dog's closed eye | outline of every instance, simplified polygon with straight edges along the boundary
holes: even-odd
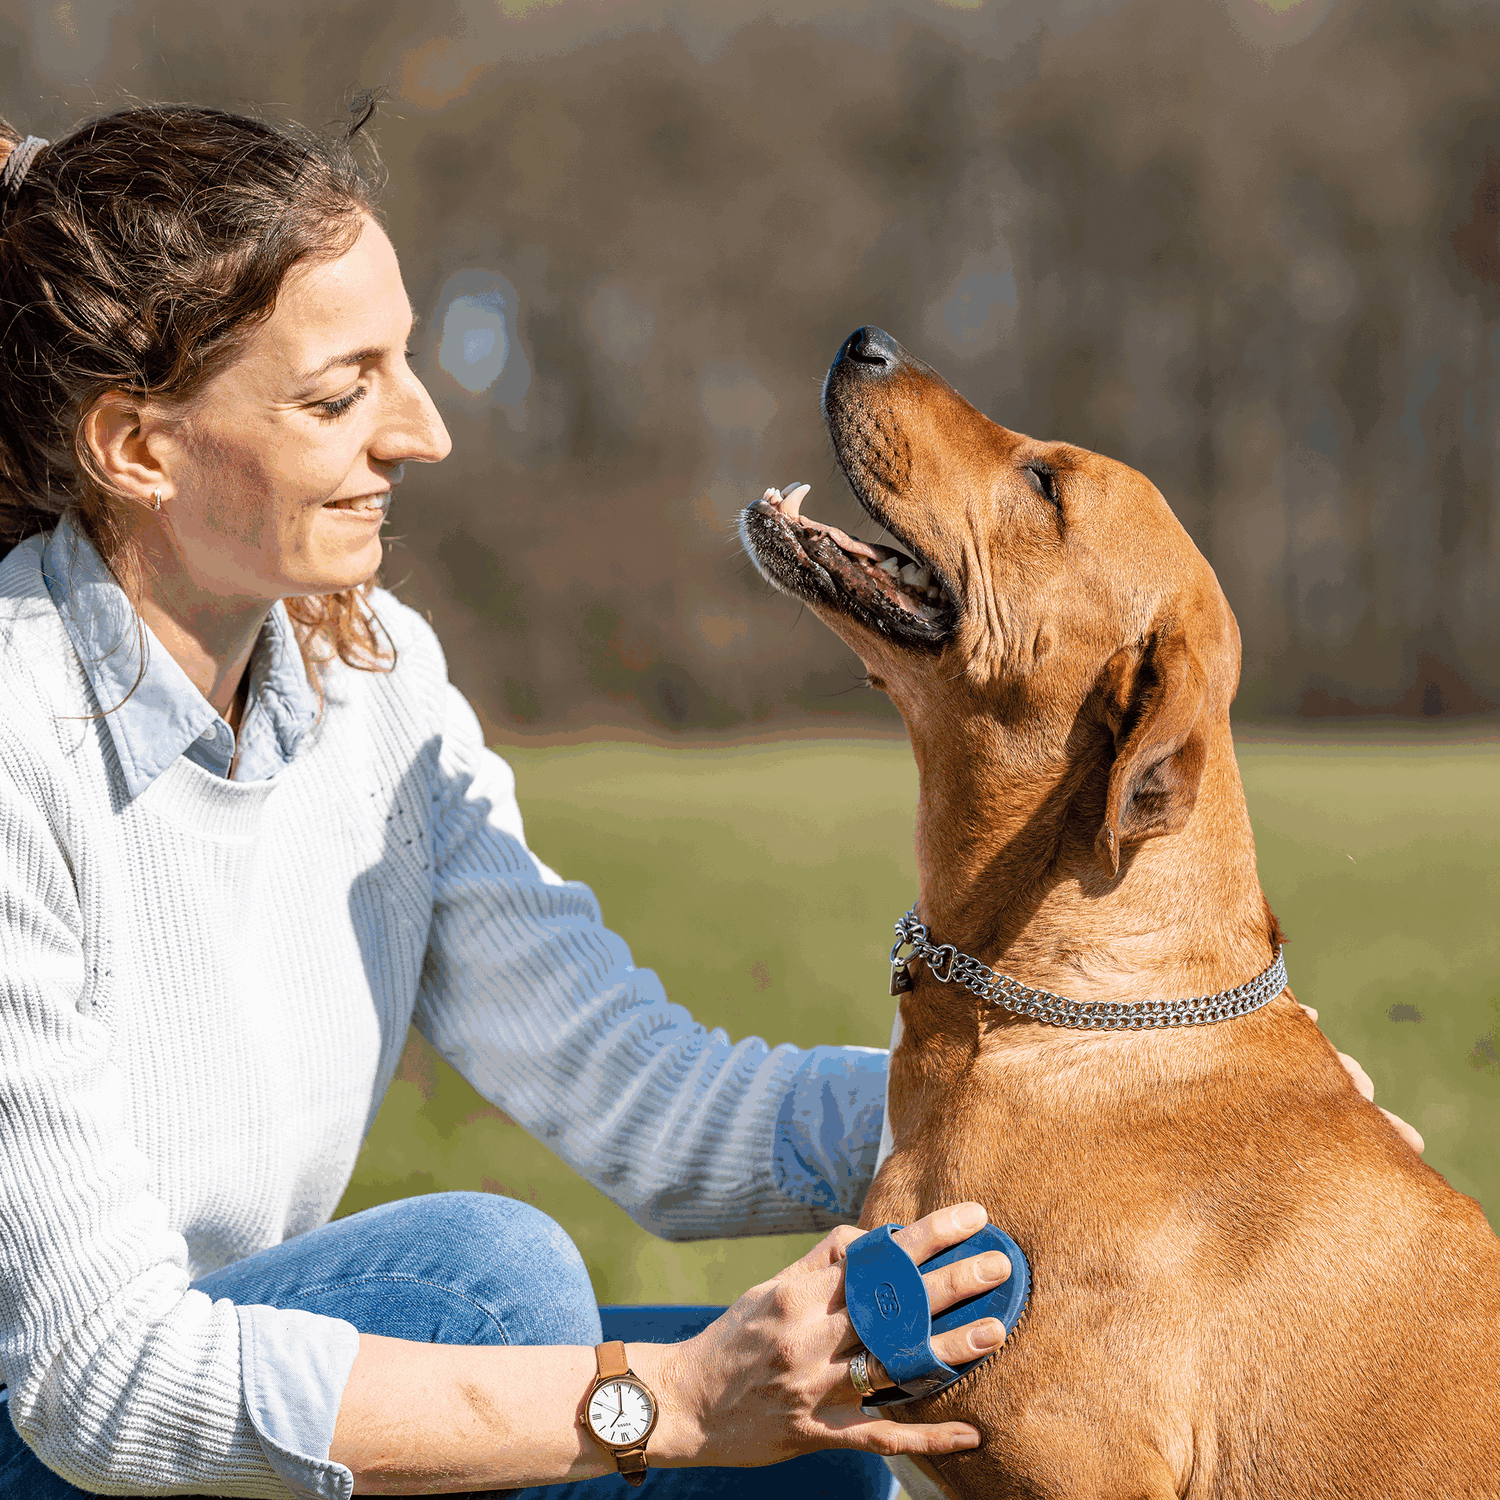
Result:
[[[1058,494],[1056,472],[1048,465],[1039,461],[1029,463],[1024,466],[1024,471],[1034,488],[1055,507],[1060,511],[1061,506]]]

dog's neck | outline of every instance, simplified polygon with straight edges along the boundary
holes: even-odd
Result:
[[[1254,845],[1227,721],[1215,726],[1200,789],[1186,827],[1124,849],[1118,876],[1110,877],[1094,847],[1103,811],[1108,759],[1073,748],[1047,751],[1057,738],[975,716],[962,721],[916,720],[911,739],[922,778],[915,837],[921,884],[919,912],[937,943],[948,943],[1029,985],[1053,990],[1072,999],[1132,1002],[1215,993],[1245,981],[1267,966],[1273,955],[1270,921],[1256,874]]]

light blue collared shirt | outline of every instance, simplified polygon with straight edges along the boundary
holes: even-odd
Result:
[[[218,776],[244,782],[268,780],[288,765],[317,715],[317,700],[307,678],[299,647],[283,603],[275,603],[252,650],[248,698],[238,738],[137,613],[90,540],[65,516],[46,543],[42,561],[44,580],[103,712],[131,800],[143,793],[180,754]]]

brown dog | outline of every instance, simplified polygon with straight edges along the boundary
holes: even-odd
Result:
[[[1100,1032],[1050,1026],[989,1004],[916,963],[891,1064],[887,1118],[894,1142],[864,1208],[864,1226],[910,1221],[953,1200],[978,1199],[1027,1252],[1035,1279],[1029,1311],[998,1356],[941,1395],[899,1410],[915,1420],[970,1419],[985,1435],[980,1448],[924,1465],[951,1496],[1139,1500],[1154,1497],[1408,1497],[1433,1500],[1500,1495],[1500,1246],[1477,1206],[1430,1171],[1351,1085],[1333,1050],[1288,992],[1260,1010],[1216,1024]],[[827,376],[823,403],[836,454],[863,506],[905,549],[875,548],[801,516],[775,493],[745,512],[741,534],[766,578],[809,604],[858,654],[904,716],[922,778],[916,827],[922,917],[933,938],[1024,982],[1083,1002],[1165,1000],[1225,992],[1268,969],[1281,938],[1263,895],[1228,722],[1239,669],[1239,633],[1212,571],[1146,478],[1095,453],[1017,435],[988,420],[882,331],[864,328],[847,341]]]

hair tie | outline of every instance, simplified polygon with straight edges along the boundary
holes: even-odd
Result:
[[[0,207],[8,207],[15,198],[35,157],[42,149],[51,143],[46,139],[28,135],[21,143],[14,147],[0,171]]]

